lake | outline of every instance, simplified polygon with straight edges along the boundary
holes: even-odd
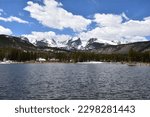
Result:
[[[150,99],[150,66],[129,66],[125,64],[104,63],[96,64],[75,64],[53,63],[49,64],[18,64],[0,65],[0,99],[25,99],[29,100],[34,99],[40,99],[44,100],[55,99],[68,100],[77,99],[102,100],[113,100],[120,99],[118,100],[128,99],[126,100],[133,99],[142,99],[147,100],[145,99]]]

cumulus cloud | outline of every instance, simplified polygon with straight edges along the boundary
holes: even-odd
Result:
[[[43,25],[52,28],[59,29],[70,28],[74,31],[80,32],[81,31],[86,30],[87,26],[91,23],[91,20],[87,19],[82,16],[78,15],[75,15],[62,8],[62,3],[58,2],[55,0],[44,0],[44,5],[40,5],[31,1],[27,2],[28,6],[23,9],[29,12],[31,17],[35,19],[41,23]]]
[[[80,33],[78,36],[82,38],[84,40],[86,40],[90,38],[97,38],[103,40],[119,42],[119,41],[123,43],[131,42],[142,41],[147,41],[146,36],[150,36],[150,17],[145,18],[141,21],[137,20],[131,20],[127,17],[125,13],[123,13],[119,15],[109,14],[96,14],[95,13],[93,22],[95,22],[97,23],[97,27],[89,31]],[[125,21],[122,20],[126,19],[125,20]]]
[[[150,19],[149,18],[145,18],[143,21],[133,20],[129,20],[129,21],[122,24],[121,24],[120,28],[122,35],[126,36],[124,35],[137,36],[150,36]]]
[[[43,25],[52,28],[59,29],[61,30],[65,28],[69,28],[76,32],[79,32],[74,36],[80,37],[83,42],[85,42],[91,38],[97,38],[102,41],[109,42],[119,42],[124,43],[140,41],[147,41],[146,36],[150,36],[150,17],[145,18],[142,20],[133,20],[128,17],[125,13],[119,14],[121,15],[111,14],[104,14],[97,13],[93,16],[93,20],[91,20],[87,19],[82,16],[73,14],[64,9],[62,3],[59,2],[55,0],[43,0],[43,5],[40,4],[32,1],[27,2],[27,6],[23,9],[30,13],[30,16],[38,21]],[[47,32],[33,32],[29,35],[25,35],[30,39],[34,39],[32,40],[41,39],[50,39],[52,38],[60,40],[65,40],[69,38],[71,38],[71,36],[67,35],[58,35],[51,31]],[[97,24],[97,25],[90,30],[87,30],[87,26],[91,24],[93,22]]]
[[[3,12],[3,9],[0,9],[0,12]]]
[[[103,27],[111,27],[120,25],[123,21],[124,18],[126,21],[130,19],[126,16],[126,14],[125,13],[119,14],[121,15],[109,14],[102,14],[96,13],[94,16],[94,20],[92,20],[98,24],[98,26]]]
[[[11,35],[12,33],[13,32],[9,29],[2,26],[0,26],[0,34],[6,34]]]
[[[118,26],[122,21],[122,17],[120,15],[106,14],[100,14],[98,13],[94,15],[95,20],[93,21],[95,22],[101,27],[106,26],[110,26],[108,27],[114,26]]]
[[[119,15],[107,14],[95,14],[95,19],[92,21],[97,23],[97,26],[93,29],[89,31],[84,31],[76,34],[75,37],[80,37],[83,43],[83,46],[87,44],[85,43],[91,38],[96,38],[101,42],[107,42],[112,44],[121,42],[122,43],[126,43],[142,41],[147,41],[146,36],[150,36],[150,17],[147,17],[140,21],[141,20],[131,20],[126,16],[127,15],[123,13]],[[32,32],[32,33],[28,35],[23,35],[30,39],[30,40],[33,44],[36,40],[41,40],[45,39],[50,41],[50,40],[54,39],[59,42],[67,41],[69,39],[74,38],[74,37],[67,35],[59,35],[54,32],[51,31],[47,32]]]
[[[0,17],[1,22],[2,21],[9,22],[13,22],[14,21],[20,23],[29,23],[29,22],[22,19],[14,16],[9,16],[11,17],[3,18],[5,17]]]
[[[4,12],[3,9],[0,9],[0,15]]]

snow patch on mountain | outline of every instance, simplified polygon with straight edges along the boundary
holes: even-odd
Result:
[[[88,39],[77,37],[73,37],[66,35],[57,35],[51,32],[45,33],[46,34],[41,33],[37,33],[37,32],[30,35],[24,35],[24,37],[22,37],[22,40],[27,40],[28,38],[28,41],[36,46],[53,47],[68,49],[68,50],[73,49],[77,49],[82,50],[90,48],[96,48],[93,46],[95,46],[99,47],[97,46],[114,45],[125,44],[133,42],[138,42],[136,41],[143,40],[143,41],[146,39],[139,37],[135,37],[135,39],[132,37],[125,37],[119,40],[120,41],[116,40],[106,40],[98,38],[86,38]],[[127,40],[129,40],[129,38],[132,38],[130,42],[128,41],[127,43]]]
[[[31,37],[33,38],[29,38],[28,36],[28,40],[33,44],[36,46],[52,47],[62,48],[69,49],[67,50],[72,49],[77,49],[82,50],[86,48],[87,46],[93,43],[98,43],[106,45],[117,45],[117,42],[109,41],[95,38],[91,38],[86,40],[83,40],[79,37],[68,38],[64,39],[63,37],[63,39],[59,38],[38,38],[38,39]],[[23,37],[22,39],[24,39]]]

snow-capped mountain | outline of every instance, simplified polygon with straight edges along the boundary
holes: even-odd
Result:
[[[87,42],[85,48],[86,49],[95,49],[103,46],[110,45],[117,45],[117,43],[110,41],[100,39],[94,38],[90,38]]]
[[[66,46],[68,50],[69,49],[80,49],[82,45],[81,39],[79,38],[73,38],[69,40],[68,41],[66,45],[68,46]]]
[[[57,43],[54,39],[46,40],[48,39],[43,39],[39,41],[37,39],[34,44],[35,45],[41,47],[57,47]]]
[[[0,47],[4,47],[15,48],[21,50],[22,50],[38,51],[38,49],[42,49],[45,51],[49,50],[50,49],[46,48],[45,47],[56,47],[60,49],[50,48],[53,51],[59,50],[64,51],[66,51],[66,49],[71,50],[84,50],[101,53],[105,54],[118,53],[124,54],[128,54],[129,50],[132,49],[136,50],[138,52],[146,52],[150,51],[150,41],[145,41],[131,43],[125,44],[118,44],[118,42],[101,40],[102,39],[92,38],[88,39],[88,41],[83,40],[80,38],[76,38],[68,39],[61,41],[56,40],[58,39],[48,39],[34,40],[34,45],[29,41],[32,40],[24,37],[20,37],[5,35],[0,35]],[[38,46],[42,47],[43,46],[44,48],[38,48]]]
[[[69,38],[65,40],[62,41],[58,39],[50,38],[34,39],[34,40],[29,38],[28,40],[31,42],[29,43],[31,43],[36,46],[41,47],[52,47],[63,48],[68,50],[72,49],[76,49],[80,50],[81,48],[81,50],[88,49],[92,49],[96,48],[100,46],[111,45],[117,45],[117,42],[109,41],[95,38],[91,38],[86,40],[84,40],[79,37],[76,37],[72,38],[71,39]],[[26,39],[27,40],[26,38],[25,37],[23,38],[22,36],[23,41],[24,40]]]

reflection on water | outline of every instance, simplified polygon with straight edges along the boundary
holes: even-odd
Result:
[[[130,67],[126,65],[102,63],[103,64],[58,64],[18,64],[4,65],[0,65],[0,99],[150,99],[150,67],[144,66],[140,66]]]

